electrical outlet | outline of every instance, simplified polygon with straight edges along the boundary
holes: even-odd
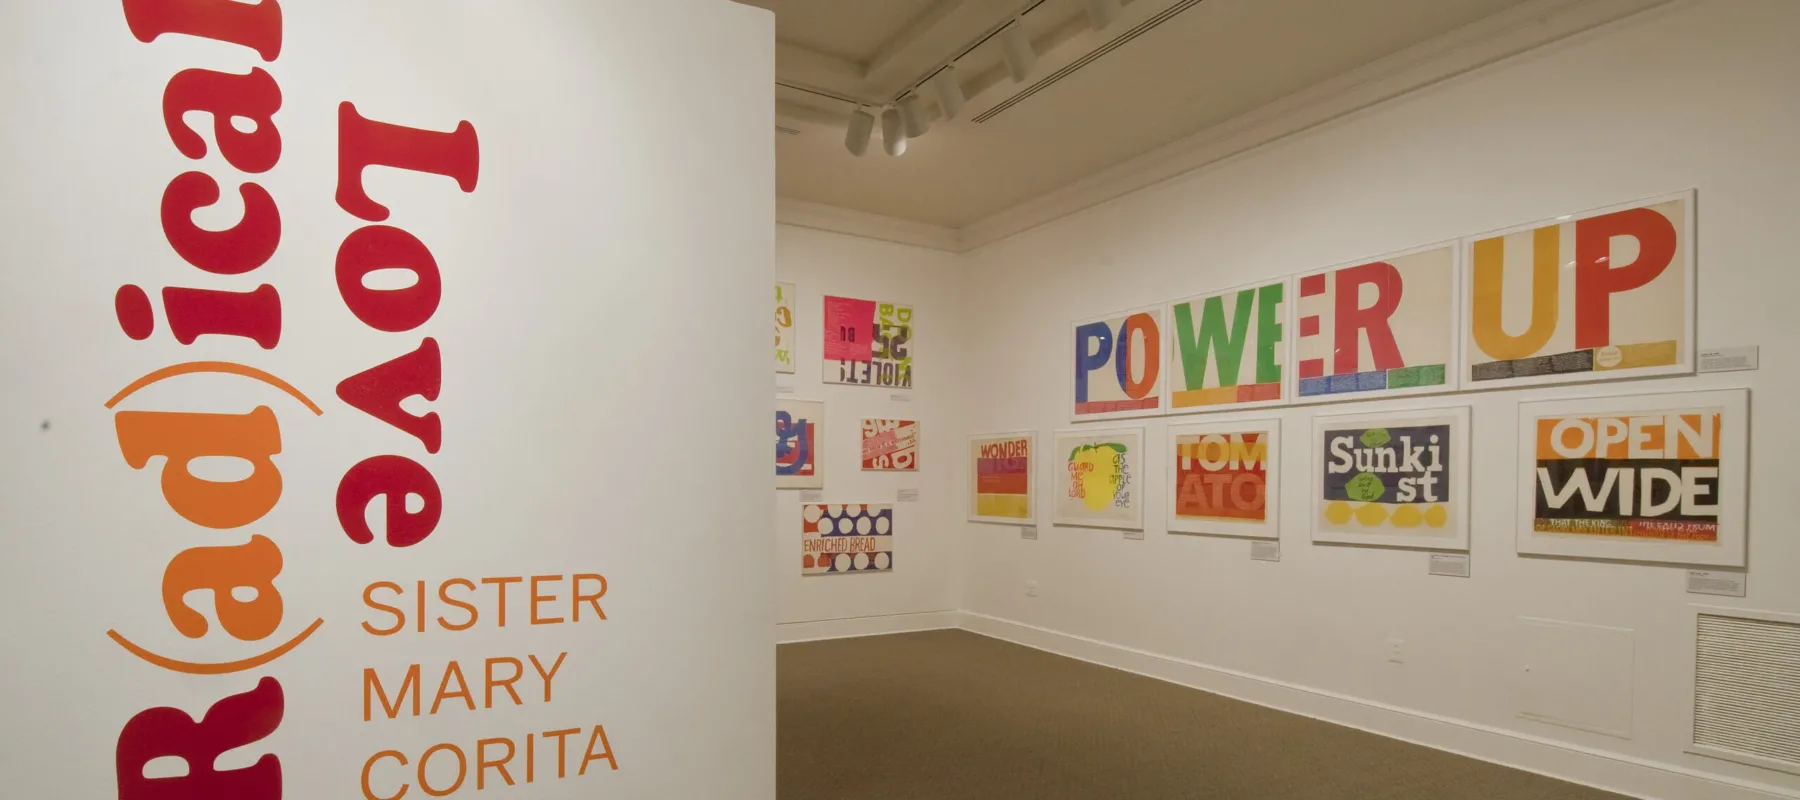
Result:
[[[1035,597],[1038,593],[1038,585],[1036,581],[1029,580],[1025,582],[1025,594],[1029,597]]]
[[[1397,664],[1404,664],[1405,660],[1404,639],[1396,636],[1387,638],[1388,650],[1387,662]]]

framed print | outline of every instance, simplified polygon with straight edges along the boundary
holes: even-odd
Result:
[[[1052,455],[1055,460],[1052,478],[1055,489],[1052,493],[1054,524],[1141,531],[1143,527],[1144,437],[1143,428],[1119,428],[1115,429],[1060,431],[1054,435]]]
[[[1312,539],[1316,543],[1338,543],[1459,551],[1468,550],[1469,408],[1453,407],[1316,417],[1313,423]]]
[[[864,419],[862,423],[861,455],[862,469],[866,471],[917,471],[920,427],[918,422],[910,420]]]
[[[1456,364],[1458,248],[1455,242],[1446,242],[1297,276],[1294,280],[1293,326],[1294,398],[1298,401],[1376,398],[1455,390]]]
[[[895,389],[911,389],[913,373],[911,346],[913,334],[913,308],[908,305],[825,295],[823,299],[823,322],[822,341],[823,363],[821,379],[824,383],[867,386]]]
[[[802,505],[802,575],[815,575],[892,571],[893,566],[894,516],[892,504],[807,504]]]
[[[1259,284],[1171,301],[1166,310],[1167,344],[1166,407],[1170,413],[1220,411],[1285,403],[1287,348],[1285,338],[1287,279],[1280,279]]]
[[[823,487],[821,445],[824,429],[824,403],[819,401],[777,398],[775,408],[775,481],[777,489],[819,489]]]
[[[1072,417],[1074,422],[1157,415],[1162,412],[1162,306],[1116,313],[1072,324],[1073,350],[1071,383],[1073,400]]]
[[[1280,418],[1238,419],[1234,418],[1208,419],[1203,422],[1168,426],[1167,471],[1167,530],[1171,532],[1269,538],[1278,538]]]
[[[1467,366],[1463,388],[1484,388],[1692,373],[1693,369],[1695,268],[1694,245],[1694,192],[1688,192],[1567,216],[1472,237],[1466,241],[1465,332],[1460,336]]]
[[[1036,434],[1031,432],[974,435],[970,437],[969,451],[968,520],[975,522],[1026,525],[1035,524],[1033,489],[1035,477],[1034,464]]]
[[[1518,553],[1529,554],[1732,567],[1746,566],[1748,389],[1533,401],[1519,405]]]
[[[795,358],[794,307],[795,284],[776,282],[775,287],[775,372],[793,374],[796,370]]]

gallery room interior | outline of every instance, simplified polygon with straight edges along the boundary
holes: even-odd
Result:
[[[0,592],[0,796],[137,800],[468,797],[681,799],[1800,800],[1800,572],[1798,427],[1781,412],[1800,392],[1790,231],[1800,214],[1800,1],[1739,0],[394,0],[124,0],[2,4],[0,326],[4,326]]]

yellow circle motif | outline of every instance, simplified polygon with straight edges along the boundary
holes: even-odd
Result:
[[[1380,525],[1387,519],[1387,511],[1384,505],[1376,503],[1367,503],[1355,511],[1358,522],[1367,527],[1375,527]]]
[[[1344,525],[1350,520],[1352,512],[1348,503],[1344,501],[1332,501],[1327,504],[1324,510],[1324,515],[1327,521],[1334,525]]]
[[[1392,523],[1395,527],[1404,528],[1412,528],[1419,525],[1423,515],[1415,505],[1404,505],[1395,510],[1391,518]]]
[[[1429,527],[1436,528],[1441,528],[1445,526],[1448,520],[1448,513],[1446,509],[1443,505],[1432,505],[1425,513],[1424,518],[1425,522]]]

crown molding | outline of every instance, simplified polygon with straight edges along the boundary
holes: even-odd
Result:
[[[1532,0],[1398,52],[1171,143],[1079,181],[960,228],[959,252],[970,251],[1100,204],[1361,112],[1399,97],[1507,60],[1679,0]]]
[[[776,223],[827,231],[951,252],[961,252],[967,248],[962,246],[959,232],[952,228],[788,198],[778,198],[776,206]]]

